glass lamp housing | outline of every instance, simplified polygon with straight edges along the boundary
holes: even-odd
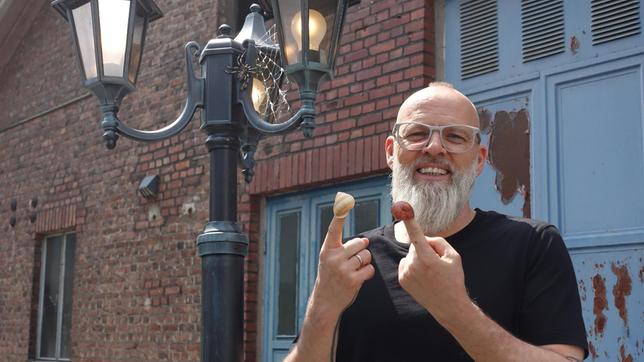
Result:
[[[330,73],[334,70],[336,53],[339,41],[342,25],[348,4],[348,0],[273,0],[273,6],[282,52],[282,58],[285,62],[287,72],[303,67],[314,68]]]
[[[152,0],[54,0],[51,5],[60,12],[70,24],[78,53],[85,86],[93,90],[97,88],[103,88],[108,85],[119,85],[124,88],[119,93],[132,91],[135,85],[141,60],[146,28],[149,22],[161,17],[162,13]]]

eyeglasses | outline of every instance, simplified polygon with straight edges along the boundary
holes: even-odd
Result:
[[[465,125],[454,125],[434,126],[416,122],[401,122],[394,126],[393,133],[396,141],[403,149],[411,151],[418,151],[428,146],[434,131],[438,131],[442,145],[449,153],[463,153],[469,151],[476,142],[480,142],[480,130],[476,127]]]

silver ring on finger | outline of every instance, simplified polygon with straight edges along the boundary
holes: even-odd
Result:
[[[356,257],[359,263],[359,267],[357,268],[361,268],[364,264],[362,257],[358,254],[354,254],[354,257]]]

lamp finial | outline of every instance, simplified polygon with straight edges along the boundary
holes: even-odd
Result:
[[[232,29],[229,25],[225,24],[220,25],[217,32],[219,38],[231,38],[232,36]]]

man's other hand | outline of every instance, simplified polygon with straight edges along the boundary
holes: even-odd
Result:
[[[440,237],[426,237],[414,218],[404,221],[411,243],[408,255],[400,260],[399,267],[399,283],[417,302],[430,312],[439,323],[443,320],[450,318],[451,313],[458,313],[459,305],[471,302],[467,294],[464,282],[464,275],[460,255],[446,240]]]

